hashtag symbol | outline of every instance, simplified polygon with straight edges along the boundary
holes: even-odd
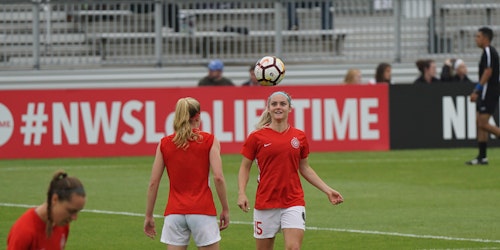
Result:
[[[20,130],[21,134],[24,134],[24,145],[41,145],[41,135],[47,133],[47,127],[43,124],[48,120],[48,116],[44,113],[45,103],[37,103],[36,108],[37,112],[35,113],[35,103],[28,103],[28,106],[26,114],[22,115],[22,121],[24,122],[24,126],[22,126]]]

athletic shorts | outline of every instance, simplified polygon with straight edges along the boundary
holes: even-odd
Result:
[[[172,214],[165,217],[160,241],[166,244],[178,246],[187,246],[189,243],[191,233],[195,243],[198,247],[207,246],[216,243],[221,240],[219,227],[216,216],[213,216],[194,214],[183,215],[179,214]]]
[[[495,111],[497,107],[499,99],[499,96],[496,94],[485,93],[487,94],[482,99],[479,95],[476,104],[476,111],[481,114],[494,114]]]
[[[305,230],[305,206],[293,206],[293,207],[281,209],[270,209],[262,210],[254,209],[254,238],[259,239],[274,238],[277,233],[286,228],[292,228]]]

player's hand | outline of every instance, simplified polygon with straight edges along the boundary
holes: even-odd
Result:
[[[245,212],[248,212],[250,209],[248,202],[248,199],[246,195],[242,194],[243,195],[239,195],[238,199],[238,203],[237,203],[240,209]]]
[[[146,218],[144,224],[144,233],[153,240],[156,235],[156,233],[154,219],[152,218]]]
[[[330,201],[333,205],[337,205],[343,202],[344,200],[341,194],[335,190],[331,189],[329,193],[328,191],[328,197]]]
[[[225,211],[223,210],[220,215],[220,219],[219,228],[221,231],[225,229],[229,226],[229,211]]]
[[[473,92],[472,92],[470,96],[470,100],[471,102],[475,102],[476,101],[478,97],[478,93],[475,91]]]

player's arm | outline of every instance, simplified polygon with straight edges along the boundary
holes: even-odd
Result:
[[[333,205],[339,204],[343,202],[343,198],[340,193],[328,186],[317,174],[310,166],[308,162],[308,158],[307,157],[300,160],[299,171],[304,178],[310,183],[318,189],[325,193],[328,197],[330,201]]]
[[[145,218],[144,227],[144,231],[147,236],[153,239],[156,234],[153,215],[154,211],[155,201],[156,203],[157,194],[161,178],[163,174],[164,170],[164,164],[163,157],[162,153],[160,149],[160,142],[157,147],[156,152],[155,159],[152,168],[150,180],[147,193],[147,200]]]
[[[251,160],[243,156],[242,159],[239,171],[238,178],[238,205],[242,211],[247,212],[249,211],[249,206],[248,199],[246,195],[246,189],[249,178],[251,168],[253,160]]]
[[[492,74],[493,69],[490,67],[486,68],[483,72],[483,73],[480,78],[479,83],[484,86],[484,84],[486,84],[489,80]]]
[[[470,97],[471,102],[475,102],[480,94],[481,94],[484,86],[489,80],[492,74],[492,69],[493,68],[489,67],[484,70],[482,75],[481,75],[478,83],[477,83],[475,88]]]
[[[209,159],[217,194],[222,206],[222,211],[220,215],[220,230],[226,229],[229,225],[229,208],[227,198],[226,184],[222,168],[222,162],[220,154],[220,142],[214,136],[214,140],[209,154]]]

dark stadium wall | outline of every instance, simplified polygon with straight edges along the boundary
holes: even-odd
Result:
[[[458,83],[442,83],[427,86],[417,85],[391,85],[389,89],[389,101],[391,149],[441,148],[460,147],[469,147],[476,146],[475,103],[469,102],[469,96],[474,86],[470,84]],[[492,139],[489,144],[499,146],[500,140],[496,139]],[[498,112],[494,116],[495,123],[498,124],[499,119]]]

